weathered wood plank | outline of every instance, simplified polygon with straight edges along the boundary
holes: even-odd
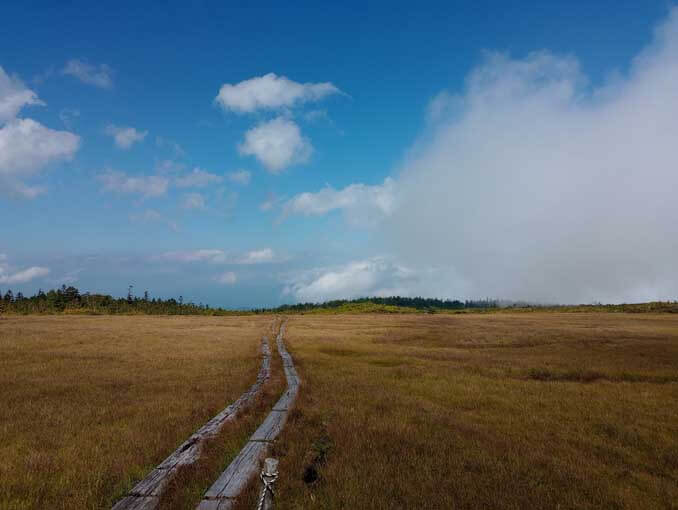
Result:
[[[251,437],[249,441],[273,441],[282,429],[287,419],[287,411],[282,411],[272,410],[264,421]]]
[[[254,433],[238,455],[208,490],[196,510],[230,510],[233,506],[236,499],[245,488],[253,477],[258,474],[261,461],[267,452],[270,444],[278,435],[286,423],[288,412],[293,406],[299,391],[300,381],[294,366],[293,359],[286,349],[283,340],[286,324],[282,322],[276,340],[279,354],[282,360],[287,383],[287,388],[264,421]]]
[[[113,510],[154,510],[157,506],[159,502],[159,498],[155,497],[141,497],[127,496],[113,506]]]
[[[180,466],[193,464],[199,459],[204,441],[217,435],[226,423],[235,419],[240,411],[252,401],[260,391],[264,383],[270,376],[270,366],[271,350],[266,335],[262,339],[261,350],[263,357],[260,369],[255,383],[235,401],[211,419],[182,444],[145,478],[135,485],[128,495],[119,501],[113,506],[112,510],[152,510],[157,506],[159,499],[170,481],[176,474]]]
[[[204,499],[220,499],[237,497],[247,484],[251,478],[257,474],[259,462],[265,454],[267,447],[265,443],[249,441],[238,455],[205,494]]]

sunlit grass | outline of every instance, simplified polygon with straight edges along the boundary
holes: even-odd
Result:
[[[45,317],[28,316],[0,319],[0,510],[107,508],[201,425],[241,394],[255,380],[260,362],[259,348],[261,336],[271,324],[271,317],[212,318],[208,317]]]
[[[274,452],[281,459],[276,508],[675,508],[678,497],[678,353],[678,317],[672,315],[505,313],[481,315],[419,315],[293,316],[287,342],[304,381],[298,404]],[[239,508],[251,508],[256,494],[251,490]]]

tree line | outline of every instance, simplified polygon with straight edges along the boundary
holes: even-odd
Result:
[[[349,300],[335,300],[319,303],[309,303],[288,304],[273,308],[260,308],[247,311],[236,311],[210,307],[208,304],[185,302],[182,296],[177,299],[150,298],[147,290],[141,297],[134,295],[130,286],[126,297],[116,298],[109,295],[86,292],[82,293],[75,286],[65,286],[45,292],[41,290],[31,296],[24,296],[20,291],[15,294],[9,289],[3,294],[0,290],[0,312],[25,314],[38,313],[140,314],[161,315],[216,315],[238,313],[289,313],[309,311],[322,308],[327,309],[335,309],[347,305],[371,304],[411,308],[423,311],[497,308],[500,304],[498,300],[489,299],[473,300],[453,300],[432,298],[395,296],[387,297],[365,297]]]
[[[64,285],[60,288],[51,290],[47,292],[40,290],[32,296],[28,297],[19,292],[15,295],[11,290],[7,290],[4,295],[0,291],[0,312],[25,314],[36,313],[80,313],[103,314],[139,314],[162,315],[212,315],[229,311],[221,309],[212,309],[209,305],[200,303],[184,302],[183,297],[166,299],[150,298],[147,290],[142,297],[133,295],[131,285],[125,298],[117,298],[103,294],[92,294],[88,292],[81,293],[76,287]]]
[[[412,308],[423,311],[443,310],[481,309],[496,308],[500,306],[500,301],[492,299],[468,300],[454,300],[434,298],[394,296],[388,297],[365,297],[348,300],[346,299],[334,300],[318,303],[300,303],[288,305],[284,305],[271,309],[264,309],[261,311],[286,312],[298,312],[309,311],[320,308],[329,309],[339,308],[349,305],[371,304],[400,307]]]

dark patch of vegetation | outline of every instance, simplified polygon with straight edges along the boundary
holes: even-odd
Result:
[[[147,290],[143,297],[133,296],[131,285],[125,298],[115,298],[109,295],[99,294],[81,293],[76,287],[63,285],[60,289],[44,292],[40,289],[34,296],[26,297],[20,292],[15,295],[9,289],[0,300],[0,313],[35,314],[73,313],[94,314],[137,314],[160,315],[221,315],[239,313],[218,308],[212,308],[208,305],[204,304],[185,303],[182,296],[177,299],[150,298]]]
[[[432,298],[392,296],[390,297],[365,297],[349,300],[344,299],[327,301],[322,303],[300,303],[292,305],[283,305],[274,309],[267,309],[261,311],[273,311],[278,313],[311,311],[318,309],[335,309],[344,307],[347,305],[375,305],[390,306],[402,308],[411,308],[419,311],[434,312],[437,310],[459,310],[475,308],[487,309],[499,307],[499,301],[490,299],[478,300],[453,300]]]

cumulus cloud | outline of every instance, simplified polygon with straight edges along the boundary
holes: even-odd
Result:
[[[254,156],[272,173],[278,173],[288,166],[307,162],[312,154],[312,146],[309,140],[303,136],[297,124],[291,120],[282,117],[278,117],[272,120],[263,122],[246,132],[244,141],[238,147],[241,154]]]
[[[396,295],[407,296],[426,286],[427,282],[435,279],[436,272],[428,270],[423,273],[418,273],[385,257],[375,257],[351,262],[347,264],[328,268],[319,268],[291,275],[282,294],[292,296],[296,301],[311,302],[320,302],[335,299],[349,299],[370,296],[389,296]]]
[[[249,184],[251,179],[251,173],[246,170],[237,170],[239,171],[232,172],[227,175],[228,178],[231,182],[245,186]]]
[[[262,109],[271,109],[290,108],[303,103],[318,101],[330,95],[342,93],[339,89],[331,83],[327,82],[319,83],[298,83],[283,76],[279,76],[274,73],[270,73],[263,76],[253,78],[234,84],[223,84],[215,100],[223,109],[239,113],[249,113]]]
[[[98,67],[78,59],[70,59],[62,70],[62,74],[66,75],[70,75],[75,77],[84,83],[96,86],[100,88],[109,89],[113,87],[112,72],[110,67],[105,64],[100,64]]]
[[[315,193],[306,192],[296,195],[283,204],[283,218],[294,214],[309,216],[316,215],[323,215],[334,210],[342,210],[350,224],[365,226],[372,226],[391,214],[395,208],[395,188],[393,179],[387,177],[382,185],[369,186],[364,184],[352,184],[342,189],[338,190],[328,186]]]
[[[26,88],[18,77],[10,76],[0,66],[0,192],[10,197],[33,198],[45,191],[43,187],[27,185],[25,180],[35,175],[44,167],[52,162],[71,159],[79,147],[80,139],[77,135],[64,131],[52,130],[31,119],[16,118],[23,107],[33,105],[45,105],[34,92]]]
[[[103,186],[103,190],[108,191],[127,194],[140,194],[145,197],[155,197],[163,195],[167,192],[169,181],[166,177],[153,175],[151,176],[131,176],[123,172],[109,170],[105,173],[97,177]]]
[[[219,275],[214,279],[219,283],[225,285],[231,285],[235,284],[237,280],[237,276],[234,272],[228,271]]]
[[[116,145],[120,148],[125,150],[131,148],[133,144],[144,140],[148,133],[148,131],[140,131],[133,127],[125,127],[117,126],[110,124],[105,129],[105,133],[113,137]]]
[[[675,148],[678,115],[678,10],[672,9],[667,21],[656,29],[654,42],[635,59],[627,75],[596,89],[588,86],[576,59],[539,51],[519,60],[497,53],[487,55],[483,63],[469,75],[464,92],[454,97],[452,108],[435,106],[437,121],[404,164],[396,183],[397,206],[380,227],[380,243],[404,264],[413,268],[446,267],[463,277],[449,280],[449,295],[484,296],[556,302],[631,301],[678,298],[678,274],[675,270],[675,255],[678,251],[678,177]]]
[[[7,256],[4,254],[0,254],[0,284],[6,284],[8,285],[26,283],[34,279],[43,277],[49,274],[49,268],[44,267],[34,266],[21,270],[13,270],[7,262]]]
[[[64,131],[52,130],[31,119],[13,119],[0,128],[0,190],[6,195],[25,198],[33,198],[43,192],[44,188],[37,186],[30,186],[25,183],[25,179],[33,176],[50,163],[57,161],[71,159],[80,146],[80,139],[77,135]]]
[[[44,105],[45,103],[39,99],[36,93],[26,87],[18,77],[8,75],[0,65],[0,125],[14,118],[24,106],[35,105]]]
[[[191,192],[193,193],[188,193],[183,196],[181,203],[182,208],[187,209],[193,209],[204,210],[206,207],[206,202],[205,198],[202,194],[195,192]]]
[[[177,178],[175,181],[176,186],[182,188],[198,187],[199,188],[205,187],[211,184],[219,183],[223,181],[223,177],[208,172],[197,167],[188,174]]]

